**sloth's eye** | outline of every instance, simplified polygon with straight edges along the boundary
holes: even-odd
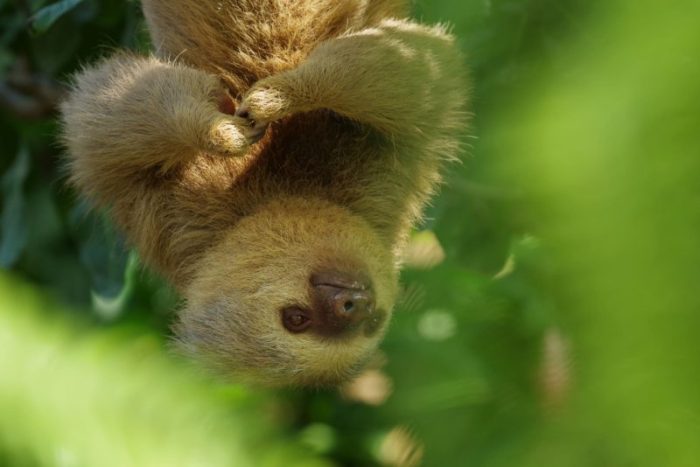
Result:
[[[308,311],[298,307],[292,306],[294,307],[289,307],[282,310],[282,323],[287,330],[293,333],[299,333],[308,329],[311,324],[311,317]]]

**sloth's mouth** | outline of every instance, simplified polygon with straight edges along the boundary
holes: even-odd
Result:
[[[381,309],[379,309],[372,313],[367,321],[364,326],[364,333],[365,337],[371,337],[377,334],[377,333],[382,327],[387,317],[387,313]]]

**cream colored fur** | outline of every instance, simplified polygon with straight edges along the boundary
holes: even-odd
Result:
[[[401,252],[410,228],[420,219],[423,208],[439,181],[442,162],[456,157],[465,122],[462,65],[452,37],[440,27],[426,27],[401,18],[406,10],[402,1],[262,0],[143,0],[157,55],[148,58],[120,53],[76,75],[73,91],[63,106],[64,139],[68,150],[72,182],[98,206],[108,208],[146,262],[170,279],[188,301],[176,328],[183,347],[224,371],[269,384],[328,384],[348,378],[372,352],[382,335],[335,340],[286,333],[279,321],[280,306],[308,303],[307,278],[316,267],[337,266],[367,269],[377,290],[378,306],[390,313],[395,300]],[[239,102],[237,118],[225,104],[231,95]],[[269,125],[265,137],[256,144],[254,138]]]

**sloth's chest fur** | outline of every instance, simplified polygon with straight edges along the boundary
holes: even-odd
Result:
[[[399,158],[390,143],[373,129],[348,120],[328,111],[316,111],[294,116],[274,124],[269,128],[265,137],[244,160],[213,157],[193,164],[180,178],[183,200],[191,199],[194,192],[202,194],[195,197],[200,200],[188,210],[194,216],[202,216],[213,222],[220,223],[222,231],[255,212],[267,202],[289,198],[312,198],[325,200],[346,208],[364,218],[387,239],[393,239],[402,227],[398,221],[413,201],[409,195],[415,184],[411,171]]]
[[[338,116],[328,111],[316,111],[292,117],[273,126],[252,161],[233,183],[236,191],[263,193],[269,196],[315,196],[346,204],[366,189],[365,183],[377,176],[375,171],[387,164],[381,160],[387,155],[383,153],[381,137],[372,130]]]

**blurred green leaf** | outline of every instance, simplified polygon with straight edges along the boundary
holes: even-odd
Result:
[[[101,318],[107,321],[113,320],[120,316],[125,310],[125,307],[134,290],[134,283],[140,267],[136,252],[132,251],[128,256],[128,261],[122,272],[121,277],[117,276],[109,279],[106,285],[106,289],[107,293],[101,293],[102,288],[94,287],[91,291],[93,309]],[[112,268],[108,268],[112,270],[118,273],[118,269]]]
[[[3,175],[1,183],[3,196],[2,217],[2,224],[0,228],[0,267],[7,268],[13,265],[19,258],[27,242],[27,222],[25,204],[24,185],[30,170],[30,157],[27,146],[22,146],[9,170]]]
[[[43,72],[51,74],[56,74],[71,60],[75,58],[75,52],[80,46],[82,38],[80,31],[75,29],[75,24],[70,21],[61,21],[43,34],[37,36],[32,43],[33,52],[37,67]]]
[[[4,49],[0,49],[0,78],[5,76],[7,70],[14,61],[15,57],[8,50]]]
[[[25,285],[0,273],[0,373],[0,448],[19,461],[48,466],[203,466],[329,466],[326,462],[277,434],[271,428],[269,420],[260,420],[267,409],[262,404],[269,396],[240,388],[235,399],[216,396],[222,386],[163,353],[158,340],[146,334],[132,330],[88,331],[76,323],[58,318],[55,305]]]
[[[127,272],[127,264],[129,260],[129,253],[122,234],[118,232],[104,214],[99,214],[91,211],[87,203],[83,201],[76,205],[70,214],[69,221],[71,226],[79,240],[79,252],[81,262],[90,276],[92,299],[97,311],[103,310],[112,319],[120,312],[127,298],[128,292],[126,285],[127,278],[132,277],[135,268],[131,268],[131,272]]]
[[[91,273],[93,280],[93,288],[99,295],[112,298],[118,296],[124,285],[124,272],[126,268],[128,254],[124,242],[123,236],[103,217],[92,216],[88,221],[92,223],[91,233],[87,241],[81,245],[81,259],[83,263]]]
[[[47,31],[56,21],[79,4],[85,0],[62,0],[42,8],[31,17],[32,27],[35,32],[40,33]]]
[[[0,32],[0,45],[5,46],[15,39],[18,34],[26,28],[26,23],[25,18],[19,15],[15,15],[7,18],[3,18],[2,25],[2,32]]]

